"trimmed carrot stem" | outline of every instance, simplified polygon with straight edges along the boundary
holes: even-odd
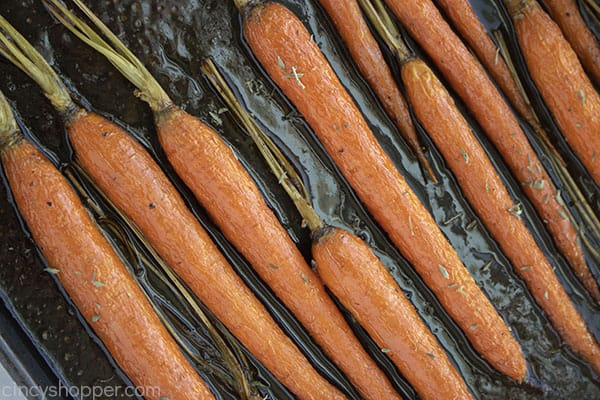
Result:
[[[114,360],[138,388],[142,389],[148,399],[157,400],[165,398],[185,400],[214,398],[207,386],[185,358],[175,342],[162,324],[144,293],[107,240],[102,234],[77,196],[66,180],[49,160],[16,130],[16,124],[12,126],[5,124],[7,116],[14,121],[4,97],[0,95],[0,127],[0,155],[15,202],[44,258],[87,322],[110,352]]]
[[[526,283],[534,297],[568,345],[598,372],[600,367],[600,347],[586,326],[581,316],[573,305],[546,258],[518,214],[515,204],[487,155],[449,94],[435,75],[424,62],[416,60],[407,62],[402,68],[402,75],[409,99],[417,116],[442,153],[458,181],[462,191],[486,227],[497,241],[517,272]]]
[[[352,233],[342,229],[325,225],[315,212],[308,199],[301,195],[300,190],[287,176],[296,174],[292,167],[287,163],[282,153],[278,152],[274,143],[241,106],[211,61],[203,63],[203,70],[232,111],[236,115],[259,149],[274,174],[296,205],[300,214],[308,223],[313,241],[312,249],[318,274],[333,293],[361,324],[412,385],[422,399],[468,399],[472,398],[464,382],[435,338],[420,318],[412,305],[406,298],[391,275],[365,242]]]
[[[553,20],[559,25],[564,35],[578,56],[580,60],[590,77],[596,84],[600,86],[600,44],[597,39],[589,28],[581,15],[577,1],[573,0],[543,0]]]
[[[516,1],[504,0],[512,17],[518,40],[532,78],[571,148],[577,155],[596,183],[600,185],[600,96],[585,73],[575,53],[558,27],[536,1]]]
[[[380,146],[349,94],[343,87],[317,46],[310,39],[310,34],[299,20],[286,8],[276,3],[269,2],[242,10],[244,35],[254,54],[271,77],[298,109],[316,133],[327,151],[368,209],[435,294],[445,309],[466,334],[475,349],[498,368],[506,364],[524,363],[523,359],[513,355],[521,353],[519,346],[498,314],[461,262],[459,258],[430,215]],[[440,264],[454,278],[452,286],[440,271]],[[282,61],[288,70],[283,71],[278,60]],[[295,76],[289,75],[289,70],[296,71]],[[469,329],[477,324],[478,330]]]
[[[61,12],[61,20],[87,43],[103,54],[138,87],[138,93],[154,110],[159,141],[175,171],[192,191],[227,238],[244,256],[254,269],[303,325],[330,358],[346,375],[364,397],[374,399],[397,398],[389,380],[362,346],[316,274],[312,270],[290,237],[266,203],[256,184],[232,151],[214,130],[196,118],[173,105],[159,85],[139,61],[79,0],[74,1],[111,42],[113,47],[105,42],[80,20],[56,6]]]
[[[400,91],[384,58],[379,46],[361,14],[360,8],[356,0],[350,0],[342,2],[331,0],[320,0],[321,5],[326,9],[360,71],[376,94],[388,114],[400,132],[417,156],[421,164],[434,183],[437,183],[437,178],[430,165],[424,153],[418,140],[416,131],[406,101]]]

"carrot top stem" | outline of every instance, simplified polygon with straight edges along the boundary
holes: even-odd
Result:
[[[2,92],[0,90],[0,152],[4,149],[12,146],[19,142],[23,137],[23,136],[19,129],[10,105]]]
[[[594,18],[595,18],[597,22],[599,18],[600,20],[600,5],[594,0],[583,0],[583,4]]]
[[[81,40],[102,54],[137,88],[136,95],[149,104],[153,111],[157,112],[173,104],[170,98],[157,81],[140,61],[110,30],[81,0],[73,0],[77,7],[81,10],[108,41],[105,40],[86,23],[66,8],[57,0],[43,0],[49,11],[66,27]]]
[[[358,0],[365,13],[374,27],[391,51],[395,53],[400,63],[403,64],[414,58],[412,53],[402,39],[400,32],[393,21],[382,0]]]
[[[241,11],[243,8],[247,6],[250,1],[251,0],[233,0],[233,2],[236,8]]]
[[[65,114],[75,107],[68,90],[58,75],[39,53],[7,20],[0,16],[0,53],[24,72],[40,86],[47,97],[58,111]]]
[[[324,226],[324,223],[312,207],[306,190],[300,178],[294,168],[280,151],[271,139],[248,114],[243,108],[213,62],[208,58],[202,64],[202,69],[204,73],[253,140],[269,166],[294,203],[310,230],[314,231]]]

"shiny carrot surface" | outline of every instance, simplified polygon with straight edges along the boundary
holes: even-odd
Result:
[[[581,62],[589,75],[591,80],[600,86],[600,44],[595,36],[586,24],[580,12],[578,2],[574,0],[543,0],[552,18],[559,26],[564,35],[578,56]]]
[[[313,129],[331,157],[369,210],[405,257],[409,260],[446,310],[462,329],[474,347],[487,359],[492,359],[486,354],[492,349],[503,356],[498,365],[514,363],[514,355],[520,352],[519,346],[494,308],[474,281],[433,219],[376,140],[359,110],[343,87],[302,23],[286,8],[276,3],[266,3],[242,11],[244,15],[244,35],[254,54],[274,81],[295,105]],[[440,264],[453,276],[455,285],[451,285],[440,271]],[[481,329],[468,329],[475,324]]]
[[[507,6],[512,16],[520,47],[527,64],[529,72],[558,125],[566,141],[598,185],[600,185],[600,96],[585,73],[575,53],[558,27],[536,1],[527,1],[523,2],[507,1]]]
[[[37,245],[75,305],[106,347],[117,364],[147,398],[153,400],[168,399],[215,399],[205,384],[183,355],[180,349],[160,321],[148,300],[119,257],[93,221],[77,196],[65,179],[49,160],[27,140],[22,140],[1,150],[2,160],[15,201]]]
[[[461,97],[490,140],[496,148],[513,174],[521,184],[525,193],[550,232],[558,248],[567,256],[578,275],[582,277],[587,269],[580,245],[577,233],[570,220],[566,218],[567,210],[561,202],[558,192],[511,110],[494,85],[481,65],[451,29],[431,0],[385,0],[391,9],[417,42],[421,45],[457,94]],[[591,293],[595,295],[592,287]]]
[[[546,258],[519,215],[520,210],[509,194],[482,146],[472,132],[467,122],[457,108],[450,95],[435,75],[423,61],[412,61],[403,66],[402,75],[409,98],[417,116],[442,153],[458,182],[462,191],[488,230],[496,240],[511,262],[516,272],[523,278],[537,302],[568,345],[597,371],[600,366],[600,347],[587,328],[583,319],[573,305]],[[513,371],[509,376],[519,380],[524,379],[525,365],[520,365],[521,369]]]
[[[354,234],[334,227],[326,227],[319,231],[313,232],[312,254],[317,264],[317,271],[325,283],[365,329],[411,384],[421,399],[473,399],[468,388],[429,329],[425,325],[390,274],[369,247]]]
[[[408,106],[395,81],[376,40],[362,15],[358,2],[354,0],[337,1],[333,0],[320,0],[321,5],[325,8],[361,73],[369,83],[381,102],[385,110],[415,153],[424,168],[432,179],[437,182],[435,175],[428,162],[417,138],[417,134],[409,112]]]
[[[468,0],[438,0],[437,3],[443,8],[446,13],[477,55],[479,59],[517,110],[536,131],[542,128],[533,112],[520,92],[516,82],[513,78],[503,57],[499,55],[499,50],[494,43],[475,13]],[[596,302],[600,302],[600,291],[587,265],[576,230],[571,222],[562,218],[559,221],[560,205],[552,204],[540,205],[538,201],[533,203],[547,222],[546,226],[559,250],[565,257],[577,275]],[[525,182],[539,191],[541,185],[550,185],[550,182],[542,181]],[[549,196],[553,193],[547,193],[543,196]],[[553,188],[554,196],[558,193]],[[553,218],[548,219],[549,213]]]
[[[148,240],[160,255],[189,286],[198,297],[255,356],[286,386],[301,399],[345,399],[344,395],[317,373],[305,357],[279,327],[265,308],[230,266],[206,232],[185,205],[184,201],[157,164],[140,144],[118,126],[96,114],[80,111],[68,123],[69,139],[82,166],[117,207],[137,224]]]

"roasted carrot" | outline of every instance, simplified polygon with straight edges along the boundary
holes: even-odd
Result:
[[[107,240],[102,234],[67,181],[50,161],[20,133],[9,106],[4,97],[0,92],[0,155],[15,202],[37,245],[47,262],[51,272],[55,274],[89,325],[98,336],[119,366],[148,399],[214,399],[209,389],[192,367],[160,321],[148,299]]]
[[[450,95],[429,68],[421,61],[410,61],[410,66],[402,69],[403,81],[417,117],[437,145],[458,181],[463,193],[475,210],[488,230],[497,241],[519,275],[523,278],[534,297],[565,341],[574,351],[591,364],[596,372],[600,374],[600,347],[595,339],[587,329],[582,317],[577,311],[554,273],[553,269],[520,217],[518,207],[504,186],[493,165],[462,115],[456,107]]]
[[[84,40],[102,51],[117,68],[135,84],[141,97],[148,102],[154,112],[159,140],[171,165],[208,212],[211,218],[230,241],[244,256],[261,277],[304,326],[329,357],[346,375],[363,396],[370,399],[399,398],[388,379],[362,346],[316,274],[312,270],[290,237],[266,203],[256,184],[231,150],[214,130],[199,120],[174,105],[153,77],[130,52],[123,51],[124,47],[118,40],[81,2],[75,1],[119,51],[115,51],[105,42],[97,41],[98,37],[89,35],[89,28],[85,28],[82,22],[63,8],[55,8],[63,14],[60,18]],[[129,63],[122,61],[124,57]]]
[[[530,74],[569,145],[586,168],[596,183],[600,185],[600,96],[585,73],[575,53],[558,27],[536,1],[504,1],[512,17],[518,41]]]
[[[389,272],[365,242],[347,230],[326,225],[313,209],[309,199],[300,193],[307,193],[301,182],[292,182],[289,176],[295,176],[295,171],[286,166],[285,159],[273,142],[241,106],[212,61],[206,61],[202,68],[228,106],[254,141],[280,183],[293,201],[311,231],[313,256],[316,263],[315,268],[326,285],[361,324],[412,385],[421,399],[472,399],[464,382],[433,335],[420,318],[411,303],[407,300]]]
[[[520,210],[511,197],[479,142],[472,132],[467,122],[458,110],[449,94],[435,75],[422,60],[414,60],[408,62],[402,69],[402,75],[408,97],[419,120],[442,153],[458,182],[463,193],[473,207],[487,229],[491,233],[511,262],[516,271],[524,280],[533,296],[564,340],[575,352],[592,365],[596,372],[600,372],[600,347],[587,328],[583,319],[574,306],[554,273],[553,269],[519,215]]]
[[[600,45],[597,39],[586,24],[580,12],[578,4],[575,0],[544,0],[547,9],[552,18],[558,25],[566,38],[578,56],[583,66],[586,70],[592,80],[598,85],[600,85]]]
[[[528,100],[520,83],[510,69],[504,58],[499,54],[500,50],[494,43],[475,13],[468,0],[438,0],[437,2],[443,9],[466,40],[516,109],[534,129],[543,140],[549,151],[551,156],[560,157],[541,125]],[[565,257],[576,274],[595,301],[600,303],[600,290],[586,263],[576,229],[569,220],[558,221],[556,215],[554,219],[546,219],[546,226],[559,250]],[[538,201],[535,206],[542,215],[541,206]],[[560,164],[562,159],[560,159],[558,168],[561,168]],[[540,183],[533,182],[538,187]],[[580,190],[576,187],[571,188],[575,190]]]
[[[83,110],[74,103],[62,81],[41,56],[18,32],[4,21],[1,25],[4,33],[9,35],[13,41],[4,41],[3,52],[43,88],[44,92],[67,122],[68,137],[79,163],[110,200],[139,227],[148,241],[199,298],[249,351],[286,386],[301,399],[345,399],[344,395],[318,373],[289,337],[280,328],[264,306],[235,272],[188,208],[180,195],[159,166],[141,144],[120,127],[97,114]]]
[[[451,29],[431,0],[385,0],[391,9],[429,56],[454,90],[463,100],[498,151],[513,174],[522,185],[523,190],[550,231],[558,247],[571,259],[580,261],[575,263],[574,267],[580,279],[584,279],[593,296],[600,299],[599,294],[594,291],[592,282],[585,278],[586,264],[581,264],[581,248],[572,245],[578,242],[578,236],[568,216],[568,211],[562,203],[558,192],[511,110],[480,64]]]
[[[378,45],[361,14],[360,8],[356,0],[348,0],[341,2],[333,0],[320,0],[321,4],[330,17],[360,71],[376,94],[388,114],[400,132],[417,156],[422,166],[434,183],[437,183],[437,178],[430,165],[424,153],[418,140],[416,131],[406,102],[397,85]]]
[[[272,2],[256,5],[247,5],[245,1],[236,1],[243,15],[243,31],[247,42],[269,75],[295,105],[313,129],[329,154],[365,205],[436,296],[445,309],[463,331],[475,349],[496,368],[502,371],[525,368],[525,362],[518,344],[499,315],[465,268],[458,256],[433,219],[377,141],[364,118],[322,54],[299,19],[284,6]],[[450,284],[441,271],[440,266],[453,277],[455,285]],[[287,66],[285,72],[281,65]],[[476,330],[469,327],[478,326]]]
[[[380,15],[368,0],[360,0],[372,22],[384,35],[385,41],[395,52],[401,65],[401,75],[408,98],[417,118],[438,147],[457,180],[463,193],[483,223],[512,263],[516,271],[525,281],[537,302],[546,313],[567,344],[598,371],[600,364],[600,347],[587,328],[581,316],[573,305],[546,258],[521,218],[521,207],[513,200],[483,148],[446,89],[426,63],[411,54],[400,38],[389,33]]]

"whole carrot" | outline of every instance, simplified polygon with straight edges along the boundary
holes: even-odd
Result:
[[[557,153],[525,96],[521,86],[514,77],[503,57],[499,55],[499,50],[494,43],[475,13],[468,0],[438,0],[437,2],[443,9],[466,40],[516,109],[545,141],[546,144],[553,154]],[[558,220],[558,215],[551,219],[546,219],[546,226],[559,250],[565,257],[575,272],[595,301],[600,303],[600,290],[589,269],[585,260],[581,246],[581,242],[573,225],[569,220]],[[539,202],[533,202],[540,214],[545,215]],[[541,185],[540,181],[528,183],[537,187]],[[552,206],[545,213],[552,213]],[[557,3],[566,4],[567,2],[560,1]],[[551,185],[548,181],[546,184]]]
[[[243,31],[248,44],[269,75],[295,105],[313,129],[327,151],[368,209],[435,294],[445,309],[461,328],[476,350],[496,368],[502,371],[526,368],[519,346],[494,308],[477,285],[429,213],[408,185],[377,141],[351,97],[343,87],[317,46],[310,39],[310,35],[299,19],[283,6],[272,2],[246,7],[244,0],[237,3],[243,15]],[[453,285],[448,281],[440,266],[454,278]],[[477,331],[469,328],[474,325],[478,326]],[[285,72],[280,64],[287,66]]]
[[[41,56],[21,35],[4,20],[0,20],[4,31],[13,41],[2,40],[5,46],[3,52],[41,86],[49,99],[66,120],[68,136],[80,165],[114,204],[138,226],[148,241],[199,298],[249,351],[287,387],[301,399],[345,399],[344,395],[320,375],[296,346],[277,324],[267,310],[235,272],[188,208],[176,189],[142,145],[120,127],[97,114],[83,110],[74,103],[62,81]]]
[[[406,102],[397,85],[378,45],[361,14],[360,8],[356,0],[348,0],[341,2],[333,0],[320,0],[321,4],[329,15],[362,74],[375,92],[386,111],[404,138],[414,151],[423,167],[432,180],[437,184],[437,179],[423,151],[417,138],[417,134]]]
[[[244,256],[261,277],[304,326],[333,362],[337,364],[364,397],[371,399],[396,399],[398,396],[388,379],[362,346],[339,310],[286,231],[266,203],[256,184],[228,146],[215,131],[201,121],[175,106],[153,77],[130,52],[123,51],[124,46],[110,32],[82,3],[74,1],[105,34],[117,49],[131,61],[127,64],[119,61],[121,56],[106,43],[99,42],[95,36],[79,36],[88,43],[100,47],[109,60],[135,84],[141,97],[148,102],[154,112],[159,140],[169,161],[177,173],[192,191],[227,238]],[[63,8],[55,8],[61,11],[63,21],[75,31],[85,32],[83,22]]]
[[[0,155],[15,202],[33,237],[49,266],[89,325],[98,336],[119,366],[148,399],[214,399],[209,389],[184,356],[155,313],[148,299],[107,240],[102,234],[67,181],[50,161],[20,133],[6,99],[0,92]]]
[[[568,212],[560,200],[560,196],[514,115],[480,64],[451,29],[431,0],[385,0],[391,9],[413,37],[424,49],[454,90],[463,100],[498,151],[513,174],[521,184],[525,193],[552,234],[557,246],[571,259],[576,260],[574,267],[580,279],[584,279],[589,290],[596,299],[600,299],[600,294],[594,290],[593,282],[585,277],[587,268],[581,254],[581,248],[572,245],[578,242],[578,236],[568,216]]]
[[[203,63],[203,70],[231,110],[235,114],[254,141],[273,172],[296,206],[310,230],[313,242],[312,249],[316,270],[327,286],[359,322],[412,385],[421,399],[472,399],[464,382],[433,335],[423,322],[412,305],[403,294],[391,275],[365,242],[346,230],[326,225],[313,209],[309,199],[300,193],[306,192],[302,183],[293,182],[290,178],[295,172],[273,142],[242,107],[211,61]]]
[[[585,73],[575,53],[558,27],[536,1],[504,1],[512,17],[518,41],[531,76],[570,147],[577,155],[596,183],[600,186],[600,96]]]
[[[597,85],[600,85],[600,45],[597,39],[586,24],[580,12],[578,4],[575,0],[544,0],[547,9],[552,18],[559,26],[565,37],[573,48],[590,77]]]
[[[574,351],[591,364],[595,371],[600,373],[600,347],[586,326],[581,316],[573,305],[546,258],[519,215],[520,210],[515,204],[484,150],[472,132],[468,124],[455,105],[450,95],[435,75],[423,61],[415,60],[407,63],[402,69],[402,75],[407,93],[417,117],[442,153],[448,165],[457,179],[462,191],[488,230],[496,240],[511,262],[517,273],[523,278],[534,297],[565,341]]]

